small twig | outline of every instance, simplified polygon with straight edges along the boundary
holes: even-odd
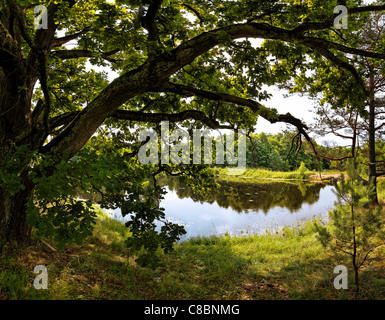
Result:
[[[50,249],[55,252],[57,252],[57,249],[52,246],[48,243],[46,241],[42,240],[43,245],[44,244]]]

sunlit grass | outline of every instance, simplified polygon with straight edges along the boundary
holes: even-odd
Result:
[[[307,180],[311,174],[318,174],[313,171],[306,171],[305,173],[301,173],[297,171],[290,172],[286,172],[272,171],[264,169],[254,169],[248,168],[242,175],[238,176],[228,176],[227,172],[228,172],[226,168],[216,168],[217,172],[217,176],[221,179],[242,179],[246,178],[251,179],[282,179],[287,180],[285,179],[292,180]]]
[[[134,258],[125,247],[124,242],[129,233],[124,225],[99,212],[94,235],[86,240],[82,246],[72,245],[61,251],[54,252],[40,242],[28,248],[13,250],[4,246],[0,256],[0,299],[82,299],[86,300],[105,299],[235,299],[349,299],[354,296],[353,291],[339,291],[333,288],[334,266],[348,261],[338,262],[331,260],[331,254],[324,249],[317,240],[310,222],[296,228],[285,228],[279,233],[274,232],[258,235],[204,237],[194,238],[176,245],[173,253],[167,255],[159,251],[161,266],[154,270],[138,267]],[[362,298],[382,298],[385,291],[385,274],[381,263],[363,271]],[[32,285],[34,277],[33,269],[38,263],[48,266],[49,276],[49,290],[35,290]]]
[[[385,204],[385,179],[383,178],[379,178],[377,182],[377,188],[378,198],[380,203]]]
[[[109,245],[116,246],[124,249],[124,241],[130,236],[130,232],[128,228],[126,228],[124,224],[119,221],[115,219],[111,219],[103,210],[96,206],[97,218],[94,230],[93,235],[92,241],[102,243]]]

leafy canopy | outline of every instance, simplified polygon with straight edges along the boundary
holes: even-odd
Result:
[[[270,97],[264,87],[294,81],[300,89],[304,89],[309,71],[315,73],[320,84],[336,85],[335,76],[338,72],[326,61],[331,61],[340,68],[354,74],[347,64],[349,54],[365,54],[377,59],[384,56],[379,45],[377,53],[356,52],[354,47],[346,47],[333,26],[335,1],[307,0],[239,0],[235,1],[207,0],[145,0],[37,1],[33,2],[16,0],[0,6],[0,33],[19,40],[15,46],[20,49],[23,63],[19,63],[18,54],[12,56],[17,66],[28,65],[33,73],[24,72],[17,80],[20,94],[32,97],[27,131],[20,129],[9,154],[0,170],[0,187],[14,195],[26,186],[26,181],[34,186],[34,194],[29,204],[29,222],[38,228],[40,235],[53,236],[60,243],[79,242],[91,232],[95,217],[89,202],[74,200],[79,192],[101,194],[99,204],[104,208],[121,208],[124,215],[131,215],[130,226],[133,236],[127,243],[135,250],[146,249],[141,262],[153,263],[152,254],[160,247],[168,251],[183,232],[182,227],[164,220],[164,213],[158,204],[163,192],[155,180],[162,173],[180,175],[198,191],[213,187],[211,173],[204,164],[187,166],[140,164],[136,156],[141,145],[137,130],[150,127],[160,132],[160,121],[171,121],[170,129],[183,128],[189,132],[194,128],[231,129],[245,129],[250,133],[254,132],[259,116],[273,123],[284,122],[294,125],[310,142],[306,125],[289,114],[281,115],[274,109],[265,108],[262,102]],[[371,8],[357,9],[364,1],[356,0],[347,3],[353,15],[349,22],[349,36],[359,29]],[[48,7],[49,30],[37,31],[33,28],[34,7],[42,3]],[[12,30],[11,13],[18,17],[18,26]],[[0,49],[2,55],[7,49],[1,42]],[[156,221],[164,222],[159,232]],[[10,65],[1,64],[6,73]],[[108,67],[109,74],[100,67]]]

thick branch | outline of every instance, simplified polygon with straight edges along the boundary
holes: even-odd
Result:
[[[29,36],[26,29],[27,27],[24,15],[24,12],[22,12],[21,8],[16,1],[12,0],[8,0],[8,2],[9,8],[12,13],[12,15],[16,18],[18,27],[23,38],[27,43],[32,50],[34,47],[32,40]],[[8,31],[13,32],[13,29]]]
[[[301,120],[296,118],[289,113],[285,114],[275,114],[272,110],[265,107],[258,102],[254,101],[250,99],[246,99],[231,95],[222,93],[211,92],[173,83],[168,83],[163,86],[163,90],[166,91],[188,96],[197,96],[208,99],[223,102],[227,102],[245,106],[249,107],[252,111],[261,116],[271,123],[283,122],[295,126],[301,135],[308,141],[312,148],[316,156],[319,157],[318,153],[311,138],[310,137],[307,132],[308,128]]]
[[[186,8],[190,11],[194,13],[194,14],[199,20],[201,25],[203,24],[205,20],[204,17],[201,16],[198,11],[191,6],[191,5],[184,3],[181,4],[181,5]]]
[[[350,47],[340,44],[323,39],[312,37],[302,37],[298,39],[302,43],[312,48],[322,47],[324,48],[337,50],[341,52],[348,53],[348,54],[359,55],[372,58],[381,59],[385,59],[385,54],[383,53],[377,53],[360,49]]]
[[[74,40],[81,36],[81,35],[85,34],[91,30],[89,29],[85,29],[77,33],[59,38],[56,38],[53,43],[52,46],[55,47],[61,46],[69,42],[70,41]]]
[[[293,33],[294,32],[299,35],[314,30],[323,30],[334,26],[335,15],[333,15],[321,22],[306,22],[293,29]],[[367,6],[355,8],[349,8],[348,11],[348,15],[351,15],[359,13],[384,11],[385,9],[385,5],[376,5],[374,6]]]
[[[261,116],[268,121],[273,124],[279,122],[284,122],[296,126],[297,128],[308,129],[307,126],[298,119],[289,114],[281,115],[274,112],[273,113],[271,109],[267,108],[258,102],[250,99],[241,98],[233,95],[222,93],[208,91],[199,89],[189,86],[173,83],[167,83],[159,89],[161,91],[174,93],[186,96],[197,96],[211,100],[222,102],[226,102],[249,107],[252,111]]]
[[[349,9],[349,14],[363,13],[366,12],[376,12],[385,11],[385,6],[384,4],[382,5],[373,5],[360,7],[354,8]]]
[[[7,74],[12,72],[12,73],[19,69],[22,62],[22,57],[21,53],[18,49],[17,45],[14,41],[12,37],[2,23],[0,21],[0,65]]]
[[[165,113],[148,113],[139,111],[121,110],[116,110],[110,117],[115,119],[122,120],[138,122],[155,123],[159,123],[165,121],[172,122],[170,123],[181,122],[187,120],[195,120],[200,121],[207,126],[212,129],[233,129],[233,127],[228,125],[223,125],[214,119],[207,116],[204,112],[196,110],[188,110],[177,113],[173,113],[169,114]],[[51,120],[51,130],[52,130],[63,125],[67,125],[76,118],[79,112],[71,112],[56,117]]]
[[[74,155],[88,140],[107,117],[111,116],[118,107],[132,98],[145,92],[158,91],[171,75],[191,63],[199,56],[222,43],[241,38],[255,38],[274,39],[289,42],[297,42],[302,40],[302,44],[318,51],[327,58],[356,75],[356,71],[347,63],[339,59],[326,48],[331,48],[330,42],[296,35],[293,31],[275,27],[264,23],[248,23],[244,24],[235,24],[204,33],[184,43],[169,53],[160,54],[150,61],[148,61],[138,68],[127,73],[117,78],[99,94],[100,95],[84,109],[64,132],[46,147],[54,153],[60,154],[65,153],[69,156]],[[311,140],[306,133],[305,128],[301,122],[288,114],[279,116],[276,120],[267,117],[271,123],[280,121],[296,125],[309,142]],[[257,109],[259,114],[263,117],[263,110],[260,104],[247,102],[249,106]],[[362,55],[373,56],[371,52],[362,52]]]
[[[98,53],[87,50],[83,50],[77,49],[74,50],[59,50],[54,52],[53,54],[63,60],[66,59],[88,58],[98,57],[99,56],[104,59],[110,62],[117,62],[117,60],[110,57],[121,50],[117,49],[108,52],[102,53]]]
[[[217,121],[207,116],[204,112],[196,110],[189,110],[183,111],[179,113],[170,114],[162,113],[148,113],[133,111],[118,110],[113,113],[111,117],[122,120],[129,120],[131,121],[142,122],[159,123],[163,121],[167,121],[172,123],[177,122],[181,122],[187,120],[195,120],[200,121],[207,126],[212,129],[235,129],[231,126],[227,125],[222,125]]]

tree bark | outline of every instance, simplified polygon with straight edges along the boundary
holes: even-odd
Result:
[[[355,293],[357,294],[359,291],[359,268],[357,260],[357,248],[358,246],[356,236],[356,226],[354,210],[354,206],[355,205],[351,204],[351,217],[353,225],[352,224],[353,242],[353,249],[352,262],[354,270],[355,278]]]
[[[14,244],[21,245],[28,243],[30,241],[31,231],[31,226],[28,225],[26,220],[27,214],[27,202],[33,191],[32,188],[27,188],[19,192],[14,195],[10,195],[6,190],[0,189],[0,239]]]
[[[369,160],[368,179],[369,183],[373,188],[372,192],[369,196],[372,203],[374,204],[378,204],[377,187],[376,157],[375,134],[376,133],[375,122],[375,111],[374,88],[374,78],[372,75],[369,80],[370,84],[369,85],[370,94],[369,101],[369,139],[368,143],[369,153]]]

